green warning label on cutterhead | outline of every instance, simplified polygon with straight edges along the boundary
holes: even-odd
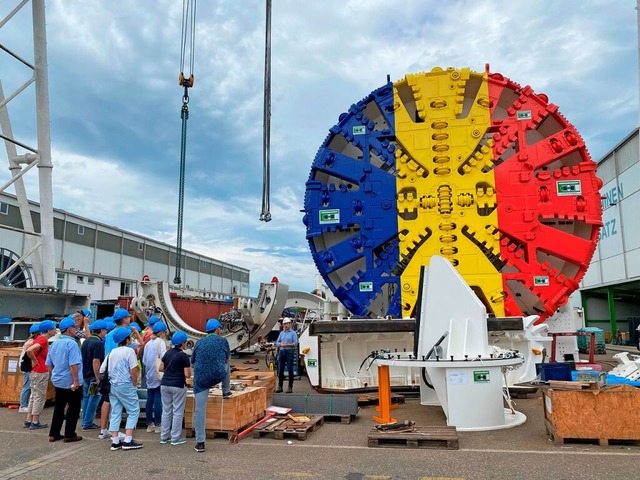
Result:
[[[522,111],[518,111],[517,114],[517,120],[528,120],[532,118],[532,114],[530,110],[526,110]]]
[[[549,277],[547,276],[534,276],[534,285],[537,286],[549,286]]]
[[[473,371],[473,379],[474,383],[490,383],[490,372],[485,370],[481,370],[483,371]]]
[[[568,180],[566,181],[559,181],[556,183],[557,187],[557,196],[568,196],[577,195],[581,194],[581,180]]]
[[[327,210],[319,210],[319,222],[322,226],[322,224],[335,224],[340,222],[340,209],[329,209]]]
[[[360,282],[359,285],[359,291],[362,292],[372,292],[373,290],[373,282]]]
[[[353,126],[352,131],[353,135],[362,135],[366,133],[366,129],[365,126]]]

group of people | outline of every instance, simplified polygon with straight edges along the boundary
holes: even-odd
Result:
[[[167,326],[156,316],[150,317],[142,333],[126,309],[120,308],[115,311],[112,317],[90,323],[91,312],[85,309],[65,318],[58,325],[50,319],[30,327],[30,337],[24,344],[21,366],[25,380],[21,397],[21,412],[28,414],[23,426],[33,430],[49,427],[49,441],[77,442],[83,439],[75,430],[82,411],[82,431],[99,430],[98,439],[111,438],[111,451],[140,449],[144,445],[133,438],[140,412],[138,391],[140,375],[144,372],[147,392],[146,407],[147,432],[160,433],[160,444],[183,445],[186,441],[181,434],[187,394],[186,381],[193,371],[193,388],[195,400],[194,421],[197,452],[204,452],[207,396],[211,387],[221,383],[223,400],[230,398],[230,350],[228,342],[221,334],[222,326],[216,318],[209,319],[206,324],[206,336],[197,341],[190,358],[184,351],[188,340],[187,333],[176,331],[171,336],[171,348],[167,349]],[[45,404],[49,377],[55,389],[55,405],[50,427],[39,420]],[[101,425],[95,425],[96,411],[102,399]],[[120,432],[123,410],[127,413],[124,434]],[[49,339],[56,334],[57,327],[61,336],[49,345]]]

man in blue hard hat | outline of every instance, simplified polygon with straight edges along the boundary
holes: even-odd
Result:
[[[116,327],[127,327],[131,322],[131,318],[130,314],[127,309],[122,308],[118,308],[113,314],[112,318],[116,325]],[[117,328],[107,334],[105,338],[105,355],[109,355],[112,350],[117,347],[117,343],[113,340],[113,333]]]
[[[101,395],[98,388],[100,377],[99,369],[104,359],[104,349],[103,340],[106,335],[106,323],[102,320],[96,320],[90,327],[91,337],[85,339],[81,347],[81,351],[83,363],[83,392],[82,415],[82,430],[88,430],[99,429],[100,427],[94,423],[96,410],[101,398]]]
[[[162,408],[161,387],[161,382],[157,374],[156,364],[160,362],[166,351],[166,344],[165,339],[167,331],[166,325],[162,322],[156,322],[152,328],[153,335],[147,344],[145,345],[142,362],[145,370],[145,375],[147,394],[145,413],[147,425],[147,432],[161,433]]]
[[[207,321],[205,328],[207,335],[196,343],[190,360],[194,368],[194,391],[195,401],[194,422],[196,442],[195,450],[201,454],[205,449],[205,422],[207,401],[209,389],[215,385],[222,383],[223,400],[231,397],[230,384],[230,348],[227,340],[220,335],[222,327],[218,319],[212,318]]]
[[[82,437],[77,435],[76,428],[80,412],[82,400],[82,357],[80,348],[75,340],[77,327],[76,322],[71,318],[67,317],[60,322],[59,327],[61,334],[60,338],[51,344],[46,360],[46,364],[51,374],[51,379],[56,391],[54,411],[49,433],[49,441],[54,442],[62,439],[66,442],[74,442],[82,440]],[[66,423],[64,436],[61,435],[62,423]]]

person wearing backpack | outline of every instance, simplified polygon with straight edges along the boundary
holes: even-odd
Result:
[[[21,391],[19,413],[28,413],[28,403],[31,392],[30,383],[30,373],[32,369],[32,362],[28,355],[26,355],[26,350],[32,345],[34,340],[39,334],[39,323],[32,325],[29,330],[30,337],[25,342],[19,359],[20,369],[23,375],[23,385]]]

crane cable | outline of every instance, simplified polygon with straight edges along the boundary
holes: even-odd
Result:
[[[264,82],[264,98],[263,121],[263,172],[262,211],[260,217],[261,221],[268,222],[272,219],[270,211],[270,131],[271,109],[271,4],[271,0],[266,0],[266,17],[265,40],[265,59]]]
[[[179,85],[185,90],[183,90],[181,114],[182,125],[181,134],[180,167],[177,230],[176,259],[175,264],[176,268],[175,273],[174,284],[181,284],[182,250],[182,241],[184,209],[184,187],[185,181],[186,159],[187,121],[189,117],[188,102],[189,104],[189,88],[193,87],[194,83],[194,63],[196,9],[196,0],[183,0],[183,7]],[[185,76],[185,61],[187,46],[189,50],[189,70]]]

